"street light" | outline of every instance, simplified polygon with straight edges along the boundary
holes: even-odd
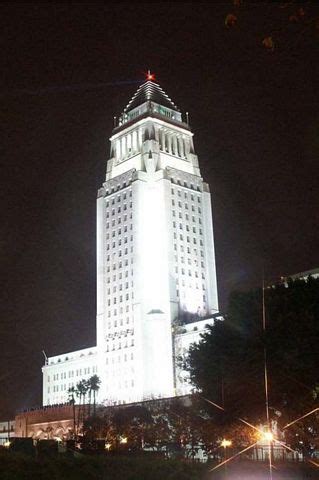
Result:
[[[264,440],[268,442],[272,442],[274,438],[274,437],[271,431],[266,431],[262,433],[263,440]]]
[[[224,460],[225,476],[225,480],[227,476],[227,447],[230,447],[232,445],[232,441],[224,438],[221,443],[221,445],[224,449]]]
[[[225,448],[226,450],[226,448],[231,446],[232,445],[232,441],[230,440],[223,439],[221,443],[221,446]]]

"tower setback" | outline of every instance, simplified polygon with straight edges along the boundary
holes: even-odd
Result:
[[[102,381],[98,401],[108,403],[128,403],[145,399],[188,393],[191,389],[184,372],[178,370],[175,360],[178,355],[185,354],[190,344],[199,340],[200,335],[218,314],[218,303],[211,203],[209,187],[202,179],[193,142],[193,134],[188,124],[183,121],[181,112],[156,82],[148,80],[141,85],[124,110],[111,136],[110,158],[107,163],[106,179],[97,194],[97,338],[95,347],[49,358],[43,369],[43,405],[67,401],[67,389],[96,372]]]

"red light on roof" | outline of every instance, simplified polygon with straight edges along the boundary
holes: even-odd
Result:
[[[155,80],[155,75],[150,72],[150,70],[148,70],[147,76],[147,80],[151,81]]]

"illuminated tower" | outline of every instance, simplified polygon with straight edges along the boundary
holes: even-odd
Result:
[[[112,400],[128,402],[153,397],[167,397],[175,394],[174,362],[174,350],[172,334],[173,323],[187,312],[201,316],[217,312],[218,307],[211,205],[209,187],[201,178],[197,157],[194,152],[193,135],[187,123],[183,122],[181,112],[151,76],[142,84],[124,110],[111,137],[111,153],[107,165],[106,180],[98,193],[97,206],[97,349],[99,353],[99,374],[103,380],[100,397]]]
[[[189,393],[192,387],[187,381],[187,375],[176,366],[175,358],[187,352],[190,344],[198,341],[207,324],[211,324],[218,309],[211,203],[208,184],[203,181],[194,149],[192,133],[188,124],[184,122],[180,111],[154,80],[150,74],[147,81],[140,86],[121,116],[111,138],[110,158],[107,163],[105,182],[98,192],[97,205],[97,346],[47,358],[43,369],[43,404],[48,405],[68,401],[68,389],[96,374],[102,379],[97,401],[104,403],[126,403],[157,397],[166,397]]]

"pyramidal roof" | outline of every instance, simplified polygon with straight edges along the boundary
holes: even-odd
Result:
[[[159,85],[153,81],[148,80],[141,85],[138,89],[135,94],[125,108],[123,113],[126,113],[130,111],[148,101],[151,101],[168,108],[179,112],[179,109],[172,101]]]

